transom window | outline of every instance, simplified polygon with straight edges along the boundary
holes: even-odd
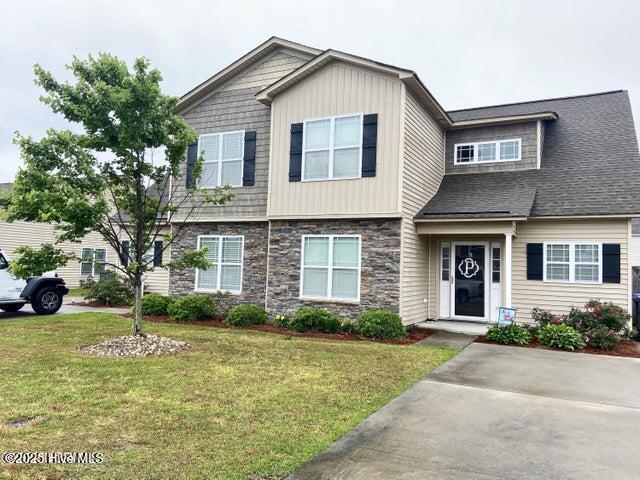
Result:
[[[302,236],[302,256],[301,297],[347,300],[359,300],[360,286],[360,236],[334,236]]]
[[[485,142],[479,142],[460,144],[454,145],[454,164],[484,163],[489,162],[516,161],[521,159],[521,139],[504,140]]]
[[[198,249],[208,248],[205,257],[212,265],[206,270],[196,269],[196,291],[222,291],[239,294],[242,289],[243,256],[244,242],[244,236],[207,236],[198,237]]]
[[[236,187],[242,186],[244,146],[244,131],[204,134],[199,137],[198,152],[203,153],[203,161],[202,174],[199,182],[200,188],[213,188],[219,186],[230,185]]]
[[[602,283],[602,251],[601,244],[597,243],[544,243],[544,280],[547,281],[581,283]]]
[[[304,121],[303,133],[302,181],[310,181],[355,178],[361,177],[362,137],[362,130],[363,114],[340,116]]]
[[[106,253],[106,248],[81,247],[81,276],[98,276],[101,272],[105,271]]]

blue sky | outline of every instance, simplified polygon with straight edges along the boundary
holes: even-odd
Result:
[[[338,49],[416,71],[444,108],[451,109],[620,89],[629,89],[635,117],[640,118],[640,52],[637,31],[640,2],[620,1],[521,0],[517,1],[378,1],[357,2],[311,1],[125,1],[59,1],[41,2],[0,0],[0,171],[0,182],[11,181],[20,165],[19,152],[11,142],[15,131],[40,138],[48,128],[69,127],[37,100],[41,91],[33,84],[33,64],[39,63],[62,78],[69,78],[63,66],[75,56],[108,51],[128,61],[144,55],[163,73],[165,92],[179,96],[274,34],[321,49]]]

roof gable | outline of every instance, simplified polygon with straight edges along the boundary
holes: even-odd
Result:
[[[212,94],[242,72],[258,63],[279,49],[286,49],[296,53],[308,59],[317,55],[322,52],[317,49],[283,39],[276,37],[271,37],[266,41],[188,92],[181,97],[176,109],[177,113],[182,113],[187,109],[204,98]]]
[[[446,112],[435,99],[413,71],[396,67],[335,50],[327,50],[322,53],[289,74],[283,77],[259,92],[256,96],[257,100],[269,106],[275,98],[303,80],[309,76],[325,68],[335,62],[340,62],[367,69],[394,77],[403,82],[426,108],[430,111],[442,126],[451,126],[451,121]]]

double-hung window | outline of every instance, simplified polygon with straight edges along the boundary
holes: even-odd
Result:
[[[362,149],[362,134],[363,114],[340,116],[305,121],[303,129],[302,181],[309,181],[357,178],[361,177]]]
[[[602,245],[599,243],[562,243],[548,242],[544,244],[544,280],[551,282],[594,283],[602,283]]]
[[[360,288],[360,256],[360,236],[333,235],[319,236],[303,236],[302,243],[301,297],[344,300],[359,300]]]
[[[201,135],[199,139],[198,150],[203,156],[203,162],[202,173],[199,186],[202,188],[213,188],[219,186],[230,185],[234,187],[241,187],[242,185],[244,146],[244,131],[229,132],[205,134]]]
[[[510,139],[495,141],[466,143],[454,145],[454,164],[467,164],[512,161],[516,161],[521,159],[521,139]]]
[[[243,251],[244,247],[244,236],[212,236],[208,235],[198,237],[198,249],[208,248],[205,254],[206,260],[212,265],[206,270],[197,269],[196,274],[196,291],[221,291],[239,294],[242,290]]]
[[[96,276],[105,270],[106,254],[106,248],[100,248],[82,247],[81,252],[81,276]]]

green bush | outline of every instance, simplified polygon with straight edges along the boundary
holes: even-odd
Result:
[[[572,308],[568,316],[567,324],[586,335],[593,330],[607,330],[619,335],[628,333],[628,329],[631,318],[627,311],[616,305],[610,302],[602,302],[595,300],[590,300],[585,305],[583,310],[576,308]]]
[[[541,327],[538,332],[538,341],[543,345],[551,348],[567,350],[574,350],[584,348],[585,343],[580,332],[579,332],[572,327],[566,324],[554,325],[556,324],[548,324]]]
[[[357,324],[358,333],[366,337],[380,339],[400,339],[406,337],[406,330],[398,314],[387,310],[369,310],[364,312],[358,317]]]
[[[91,277],[80,282],[81,288],[86,289],[85,300],[93,300],[107,306],[130,306],[133,301],[133,291],[130,285],[125,278],[112,272],[102,276],[98,281]]]
[[[512,324],[505,327],[500,327],[497,323],[489,328],[486,336],[490,340],[497,343],[505,344],[526,345],[530,343],[532,338],[531,334],[527,328],[516,324]]]
[[[354,333],[358,333],[358,330],[357,323],[348,319],[344,319],[342,322],[341,327],[341,332],[349,334]]]
[[[168,311],[170,318],[174,320],[185,321],[204,320],[214,318],[216,313],[216,305],[209,297],[200,295],[188,295],[177,300],[169,306]]]
[[[168,296],[155,293],[151,293],[143,296],[142,301],[142,311],[143,315],[167,315],[169,306],[173,303],[173,300]]]
[[[230,325],[239,326],[262,325],[266,323],[268,318],[266,312],[262,307],[254,305],[239,305],[232,308],[227,315],[224,322]]]
[[[531,316],[534,321],[537,325],[539,327],[549,324],[555,324],[557,325],[564,322],[566,320],[566,316],[562,317],[554,314],[539,307],[534,307],[531,312]]]
[[[273,320],[273,325],[277,327],[284,328],[290,328],[290,323],[291,319],[288,315],[284,314],[278,314]]]
[[[339,318],[325,309],[310,307],[301,307],[296,312],[290,323],[290,328],[298,332],[310,332],[333,333],[338,333],[341,327],[341,323]]]

